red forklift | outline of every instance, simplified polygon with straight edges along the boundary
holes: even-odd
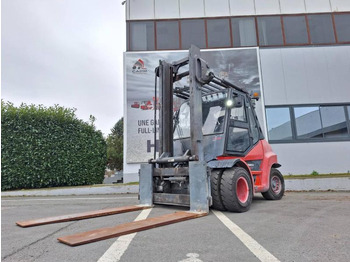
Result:
[[[256,93],[252,93],[214,75],[207,64],[201,57],[199,48],[192,45],[186,58],[172,63],[161,61],[155,71],[159,84],[155,82],[155,101],[160,101],[159,119],[155,119],[154,123],[159,122],[159,158],[154,152],[154,158],[142,165],[139,174],[140,182],[139,191],[140,205],[108,209],[70,215],[18,222],[17,225],[24,227],[95,217],[133,211],[151,207],[155,204],[189,206],[189,212],[184,211],[120,225],[112,228],[103,228],[59,238],[60,242],[73,246],[88,243],[199,217],[208,214],[210,207],[218,210],[236,212],[246,212],[250,208],[254,193],[260,192],[267,200],[278,200],[282,198],[285,188],[283,177],[277,168],[281,166],[277,161],[277,157],[264,137],[255,112],[255,102],[258,98]],[[184,101],[177,112],[173,112],[173,96],[180,98]],[[189,86],[175,87],[173,83],[189,76]]]

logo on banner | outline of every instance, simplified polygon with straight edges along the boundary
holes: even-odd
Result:
[[[138,59],[134,64],[132,68],[132,72],[135,73],[145,73],[147,72],[147,68],[145,67],[144,62],[142,59]]]

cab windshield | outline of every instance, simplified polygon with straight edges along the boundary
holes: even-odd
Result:
[[[202,115],[203,119],[202,128],[203,135],[209,135],[213,134],[222,133],[224,129],[224,125],[225,111],[226,110],[225,103],[227,96],[227,92],[221,92],[208,95],[202,97]],[[174,139],[185,138],[190,137],[190,108],[189,101],[182,104],[179,110],[174,132]]]

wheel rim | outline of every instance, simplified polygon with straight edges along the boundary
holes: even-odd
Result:
[[[241,177],[240,177],[237,182],[236,188],[236,192],[238,200],[242,203],[245,203],[247,200],[249,196],[249,187],[247,182],[245,178]]]
[[[280,193],[282,188],[281,185],[281,181],[279,177],[275,176],[273,176],[271,180],[271,187],[272,191],[276,194],[279,194]]]

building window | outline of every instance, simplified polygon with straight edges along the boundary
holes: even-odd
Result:
[[[277,108],[267,108],[266,110],[267,122],[268,134],[269,140],[290,140],[292,139],[292,135],[291,120],[289,108],[284,107],[281,107]]]
[[[230,47],[231,45],[230,27],[229,23],[229,19],[207,19],[207,31],[208,43],[208,47]]]
[[[284,16],[283,19],[285,38],[286,44],[306,44],[310,41],[308,41],[308,36],[305,16]]]
[[[249,18],[232,18],[231,20],[233,39],[233,47],[251,46],[255,46],[257,45],[256,32],[255,23],[255,19],[251,17],[247,17]]]
[[[296,128],[296,132],[297,138],[306,139],[323,137],[322,132],[321,120],[319,111],[319,107],[295,107],[294,110]]]
[[[258,17],[257,19],[258,23],[259,41],[260,46],[282,45],[283,45],[282,29],[281,24],[281,20],[280,16],[272,16],[268,17]]]
[[[161,22],[156,22],[157,42],[157,49],[179,49],[179,25],[178,21],[159,21]]]
[[[335,39],[333,27],[332,23],[332,19],[330,14],[319,14],[315,15],[308,15],[309,31],[310,29],[311,44],[324,44],[335,43]]]
[[[320,109],[322,124],[323,129],[324,137],[344,137],[348,136],[346,119],[345,114],[344,107],[340,106],[321,106]]]
[[[181,48],[184,49],[189,49],[192,43],[200,48],[206,48],[205,29],[205,23],[203,19],[194,19],[192,20],[181,20]]]
[[[130,50],[135,51],[155,50],[154,39],[155,39],[154,34],[154,22],[130,22],[129,25],[130,33],[129,31]]]
[[[180,49],[188,49],[192,43],[200,48],[223,48],[236,47],[259,46],[263,47],[278,46],[340,44],[345,44],[350,43],[350,12],[339,13],[335,13],[284,15],[278,15],[243,17],[219,18],[206,18],[184,19],[132,21],[127,21],[127,51],[173,50]]]
[[[334,16],[334,20],[337,34],[338,42],[350,42],[350,14],[335,14]]]
[[[316,142],[329,141],[339,141],[350,140],[350,124],[349,117],[350,105],[316,105],[314,106],[297,106],[275,107],[267,107],[266,110],[268,133],[268,135],[270,142],[275,143],[305,142],[318,141]]]

